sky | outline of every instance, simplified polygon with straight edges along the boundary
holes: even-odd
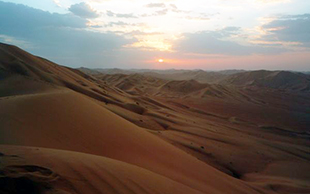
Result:
[[[41,56],[60,64],[76,68],[81,67],[95,68],[152,69],[198,69],[209,70],[240,69],[253,70],[258,69],[281,70],[310,71],[310,1],[302,0],[195,0],[188,1],[181,0],[0,0],[0,42],[11,44],[15,45],[35,55]]]

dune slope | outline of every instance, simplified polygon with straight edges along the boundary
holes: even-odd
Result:
[[[32,147],[10,146],[0,146],[2,166],[0,180],[0,192],[5,193],[10,191],[19,193],[38,193],[42,192],[55,193],[109,193],[113,194],[124,193],[185,193],[201,194],[201,193],[184,185],[167,178],[144,169],[133,165],[104,157],[74,152],[51,149]]]

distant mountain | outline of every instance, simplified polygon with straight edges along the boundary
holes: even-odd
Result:
[[[310,76],[302,73],[285,71],[272,71],[261,70],[257,71],[245,72],[232,75],[221,81],[220,83],[224,85],[249,86],[265,87],[266,88],[279,89],[297,91],[310,91]]]
[[[175,80],[195,80],[202,83],[215,83],[225,78],[226,78],[227,75],[219,73],[220,72],[208,72],[201,70],[194,70],[192,71],[182,72],[180,73],[170,74],[168,78],[168,79]],[[161,78],[165,78],[163,75]]]
[[[230,75],[238,73],[247,72],[244,70],[233,69],[231,70],[225,70],[219,71],[219,73],[227,75]]]
[[[310,91],[310,75],[305,73],[285,71],[275,71],[259,70],[255,71],[235,70],[212,71],[196,70],[178,70],[174,69],[164,70],[135,69],[126,70],[114,68],[115,69],[94,69],[80,68],[79,70],[87,74],[92,75],[96,75],[100,74],[105,75],[114,75],[118,74],[127,75],[142,75],[149,78],[156,78],[164,80],[179,81],[184,81],[188,80],[211,84],[231,85],[240,87],[251,86],[285,90],[298,91]]]
[[[161,86],[162,84],[166,83],[166,80],[164,80],[150,76],[146,76],[142,74],[134,73],[136,74],[131,74],[127,75],[123,74],[102,74],[94,75],[96,78],[110,85],[132,94],[139,93],[153,93],[152,90],[157,87]]]
[[[161,89],[163,91],[170,92],[174,92],[181,93],[185,94],[200,90],[209,86],[209,84],[204,84],[200,83],[195,80],[184,80],[182,81],[170,81],[162,86]]]
[[[94,69],[87,68],[83,67],[76,69],[87,74],[92,75],[97,74],[101,74],[101,72]]]
[[[215,71],[193,70],[180,70],[172,69],[162,70],[140,69],[132,69],[126,70],[114,68],[112,69],[97,69],[79,68],[79,70],[85,73],[94,75],[95,74],[101,74],[99,73],[112,75],[115,74],[122,74],[126,75],[135,74],[139,74],[167,80],[195,80],[204,83],[216,83],[222,80],[228,76],[231,75],[242,72],[246,72],[243,70],[233,70]]]

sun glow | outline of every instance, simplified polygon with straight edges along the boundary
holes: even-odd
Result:
[[[165,61],[162,59],[158,59],[159,64],[160,63],[163,63]]]
[[[143,50],[156,51],[154,50],[161,51],[166,51],[171,52],[171,49],[172,45],[164,41],[156,40],[152,41],[154,40],[148,39],[149,40],[142,39],[138,39],[140,40],[132,44],[124,46],[124,47],[128,47],[139,48]]]

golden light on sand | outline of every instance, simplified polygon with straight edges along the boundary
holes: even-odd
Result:
[[[165,61],[162,59],[158,59],[159,64],[160,63],[163,63]]]

